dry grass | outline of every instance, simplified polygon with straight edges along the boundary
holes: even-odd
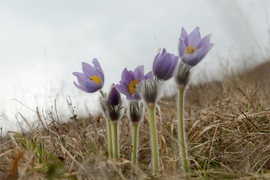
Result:
[[[259,67],[241,74],[228,77],[222,82],[214,82],[198,86],[191,86],[186,94],[186,128],[189,150],[189,156],[192,172],[187,176],[192,179],[270,179],[270,101],[269,97],[270,87],[270,62]],[[117,164],[107,159],[105,123],[103,117],[90,117],[78,120],[75,114],[68,123],[62,123],[58,118],[56,111],[41,115],[37,108],[37,122],[39,128],[29,125],[30,132],[26,134],[15,132],[10,132],[7,137],[2,137],[0,149],[0,177],[14,179],[130,179],[131,139],[130,127],[127,119],[123,118],[121,128],[121,158]],[[181,172],[177,142],[177,134],[176,129],[177,123],[175,97],[170,97],[159,101],[160,108],[157,112],[158,133],[162,166],[160,174],[156,179],[178,179],[185,178]],[[149,127],[146,114],[140,128],[139,153],[139,162],[140,172],[137,179],[151,179],[151,158],[149,142]],[[116,174],[115,166],[120,166],[123,174]],[[72,103],[68,104],[72,111]]]

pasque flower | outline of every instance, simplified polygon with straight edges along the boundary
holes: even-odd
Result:
[[[127,110],[127,114],[128,118],[131,122],[132,123],[138,124],[143,117],[144,113],[144,110],[142,101],[134,100],[130,100],[132,101],[129,101],[128,109]]]
[[[186,30],[183,28],[182,27],[181,34],[179,40],[178,48],[180,57],[184,63],[185,63],[191,66],[194,66],[200,62],[205,56],[208,52],[213,46],[213,43],[210,43],[210,34],[201,39],[201,36],[199,31],[199,27],[197,27],[189,34],[187,34]]]
[[[106,94],[102,94],[100,98],[100,102],[103,113],[107,120],[107,126],[108,140],[108,144],[109,158],[113,157],[114,159],[118,159],[119,155],[119,148],[118,131],[119,127],[118,126],[118,122],[121,118],[123,114],[124,109],[122,105],[121,95],[120,94],[116,89],[114,84],[112,84],[112,87],[108,95]]]
[[[178,139],[180,152],[180,156],[182,161],[183,168],[185,173],[189,173],[189,168],[188,153],[186,139],[185,135],[184,106],[184,101],[186,85],[188,84],[190,71],[192,67],[199,63],[213,46],[210,42],[210,35],[208,35],[203,38],[202,39],[199,31],[199,27],[197,27],[188,35],[184,28],[182,28],[181,35],[179,39],[179,43],[178,48],[181,61],[178,66],[175,73],[175,79],[178,86],[177,111],[178,109]]]
[[[120,104],[121,102],[121,97],[120,93],[116,90],[115,85],[116,84],[112,84],[112,87],[110,92],[108,96],[108,102],[112,105],[116,106]]]
[[[132,129],[132,157],[131,161],[133,165],[132,171],[132,175],[136,174],[136,172],[138,165],[138,160],[137,162],[138,156],[138,146],[139,132],[139,128],[140,122],[144,115],[144,109],[142,101],[138,100],[130,100],[128,106],[127,115],[131,123]]]
[[[113,83],[110,91],[108,95],[104,94],[106,95],[100,97],[100,101],[103,112],[105,116],[110,118],[110,120],[115,121],[119,120],[122,115],[122,108],[123,110],[121,96],[119,92],[116,89],[114,84]]]
[[[82,62],[82,73],[80,72],[73,72],[72,74],[76,76],[77,77],[78,85],[75,81],[74,83],[76,87],[86,92],[92,93],[95,92],[103,87],[104,83],[104,74],[102,69],[97,59],[95,57],[92,62],[94,66],[84,62]]]
[[[138,91],[137,87],[141,81],[141,80],[148,79],[153,79],[153,75],[152,72],[150,72],[145,75],[144,74],[144,66],[140,65],[133,71],[129,71],[125,68],[122,73],[121,77],[121,81],[116,85],[116,89],[123,94],[127,96],[127,99],[131,100],[132,99],[141,99],[140,94]]]
[[[142,80],[138,88],[142,97],[142,98],[147,106],[152,105],[154,106],[156,103],[159,97],[159,83],[161,82],[155,79],[145,79],[147,80]]]
[[[150,132],[151,140],[152,167],[153,173],[153,174],[157,174],[159,170],[159,154],[157,130],[156,125],[155,112],[156,104],[159,98],[159,94],[160,86],[162,83],[162,81],[165,81],[172,77],[175,68],[178,60],[178,57],[173,55],[174,54],[167,53],[166,49],[164,49],[156,55],[153,64],[152,69],[155,76],[155,79],[148,79],[142,80],[138,88],[145,103],[147,107],[149,115]]]
[[[185,85],[187,84],[189,80],[189,76],[191,68],[200,62],[205,56],[213,46],[213,43],[210,43],[210,35],[208,35],[203,38],[202,39],[199,31],[199,27],[197,27],[189,34],[188,35],[186,31],[183,27],[181,33],[179,40],[178,48],[181,61],[177,67],[175,74],[175,79],[178,85]]]
[[[157,54],[154,60],[152,70],[156,78],[160,79],[161,80],[167,80],[172,77],[174,70],[176,66],[178,60],[178,56],[172,55],[174,54],[167,53],[166,49],[163,49],[162,51]]]

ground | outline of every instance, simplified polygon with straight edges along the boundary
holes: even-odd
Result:
[[[139,170],[138,179],[179,179],[187,177],[191,179],[270,179],[270,100],[269,96],[270,88],[270,63],[269,62],[252,69],[226,77],[222,82],[212,82],[195,86],[191,86],[186,90],[185,107],[186,134],[187,138],[189,159],[192,171],[187,176],[182,173],[177,142],[177,128],[176,96],[160,98],[156,112],[158,132],[158,141],[160,148],[161,169],[159,175],[154,178],[151,174],[151,153],[150,149],[148,115],[146,114],[140,125],[139,144]],[[131,130],[128,120],[125,115],[120,123],[121,127],[120,141],[121,147],[121,158],[116,162],[108,159],[106,139],[106,128],[105,119],[101,116],[91,116],[78,119],[76,113],[68,120],[61,121],[57,117],[57,112],[50,112],[44,116],[37,110],[37,121],[35,125],[39,124],[38,128],[29,124],[29,133],[21,132],[10,133],[6,136],[1,138],[0,155],[0,178],[9,179],[130,179],[131,160]],[[119,165],[121,174],[115,170]]]

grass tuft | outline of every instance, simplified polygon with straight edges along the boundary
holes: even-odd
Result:
[[[270,173],[270,79],[270,62],[258,67],[240,74],[236,74],[226,78],[223,82],[213,82],[196,86],[190,86],[186,94],[185,116],[188,147],[189,152],[190,172],[187,176],[191,179],[270,179]],[[1,137],[0,154],[0,177],[7,179],[115,179],[130,179],[132,166],[131,157],[132,153],[131,130],[127,117],[124,116],[121,122],[120,149],[120,157],[118,161],[109,160],[106,141],[106,124],[102,116],[91,116],[79,119],[72,107],[71,100],[68,100],[68,105],[71,109],[73,115],[68,122],[59,119],[56,108],[49,111],[46,115],[42,114],[36,109],[38,128],[29,124],[22,114],[20,115],[29,127],[29,133],[11,132],[5,137]],[[177,136],[177,120],[175,96],[163,98],[159,102],[156,114],[158,142],[160,146],[160,174],[153,178],[151,167],[151,152],[149,132],[149,118],[146,114],[140,125],[138,161],[139,170],[137,175],[137,179],[182,179],[187,177],[181,172]]]

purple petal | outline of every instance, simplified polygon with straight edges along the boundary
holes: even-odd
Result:
[[[155,56],[152,68],[153,70],[156,69],[161,60],[165,58],[167,54],[167,52],[165,48],[161,51],[163,52],[160,52]]]
[[[83,91],[88,92],[89,92],[87,88],[84,86],[79,85],[75,82],[73,82],[76,87]]]
[[[152,71],[149,72],[145,75],[143,79],[153,79],[154,77]]]
[[[135,79],[133,73],[130,71],[129,71],[125,68],[122,73],[121,78],[122,81],[128,83],[129,83],[133,80]]]
[[[179,57],[172,55],[174,54],[167,53],[167,52],[164,48],[161,54],[160,52],[156,57],[155,57],[153,65],[153,72],[157,78],[162,79],[160,80],[165,80],[169,79],[172,75],[174,69],[176,65],[178,58]]]
[[[98,60],[95,58],[94,58],[92,62],[95,68],[102,72],[103,74],[103,69],[102,69],[100,64]]]
[[[202,47],[197,51],[199,52],[196,52],[198,58],[203,59],[209,51],[213,46],[215,44],[211,43],[206,43],[202,45]]]
[[[153,70],[156,69],[157,66],[161,59],[162,58],[158,58],[160,57],[160,53],[159,53],[155,56],[154,61],[152,67]]]
[[[196,57],[196,53],[192,54],[187,54],[181,57],[182,61],[187,64],[191,66],[194,66],[199,63],[201,59],[198,59],[197,55]]]
[[[141,99],[141,96],[138,92],[138,90],[134,96],[134,93],[131,97],[130,95],[130,99],[134,99],[137,100]]]
[[[144,67],[145,66],[141,65],[136,68],[135,69],[133,72],[134,76],[134,78],[138,80],[142,80],[144,77]]]
[[[183,27],[181,30],[181,33],[180,38],[184,39],[188,36],[186,31]]]
[[[116,89],[127,97],[128,100],[133,99],[140,99],[140,94],[139,96],[138,92],[137,90],[135,94],[130,93],[129,89],[128,88],[129,84],[125,83],[126,82],[121,82],[120,86],[119,84],[116,85]]]
[[[103,72],[102,72],[98,70],[96,70],[96,75],[100,78],[101,82],[101,86],[105,85],[104,84],[104,76]]]
[[[99,62],[95,57],[92,61],[93,64],[96,72],[95,71],[95,75],[99,76],[99,78],[101,79],[101,83],[103,87],[104,81],[104,73],[102,68]]]
[[[140,100],[141,98],[140,94],[138,92],[138,91],[134,94],[127,95],[127,99],[130,100]]]
[[[121,81],[119,85],[118,83],[115,87],[119,92],[127,96],[131,94],[128,88],[128,84],[122,81]]]
[[[185,45],[184,39],[180,39],[178,46],[179,55],[181,58],[184,54],[185,56],[186,47],[186,43]]]
[[[87,79],[88,81],[88,78],[84,73],[76,72],[71,73],[77,77],[78,84],[79,83],[80,85],[84,85],[83,84]]]
[[[88,77],[95,75],[96,75],[96,71],[94,67],[87,63],[83,62],[82,63],[82,69],[84,74]]]
[[[170,74],[172,75],[171,70],[170,72],[171,66],[171,64],[170,63],[166,63],[162,66],[161,67],[158,72],[155,73],[156,77],[163,80],[166,80],[171,77]]]
[[[90,80],[89,80],[85,82],[84,85],[87,90],[87,92],[91,92],[91,93],[95,92],[100,89],[102,88],[102,86]]]
[[[159,53],[159,58],[162,59],[167,55],[167,52],[165,48],[164,47],[161,53]]]
[[[201,48],[203,50],[202,53],[204,54],[208,53],[208,51],[212,48],[214,44],[209,42],[204,44],[203,44]]]
[[[202,45],[206,43],[209,43],[210,39],[210,34],[208,35],[201,39],[202,40],[198,43],[197,47],[198,49],[201,48]]]
[[[113,84],[110,92],[108,96],[108,101],[113,105],[117,105],[119,104],[121,100],[121,96],[120,94],[115,87],[115,85]]]
[[[200,42],[201,38],[199,30],[199,27],[197,27],[188,35],[187,39],[188,39],[187,45],[190,46],[198,47],[197,46],[199,42]]]
[[[168,74],[174,75],[173,74],[174,70],[176,67],[178,60],[178,56],[174,56],[172,53],[171,58],[171,65],[169,71],[168,69]]]
[[[128,71],[126,67],[122,72],[121,76],[121,80],[125,80],[128,76],[129,72],[128,74]]]

